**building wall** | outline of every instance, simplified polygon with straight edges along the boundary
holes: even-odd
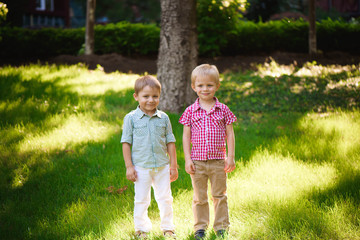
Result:
[[[28,0],[25,9],[23,16],[23,26],[32,28],[49,27],[70,27],[70,0],[38,0],[40,1],[32,0]]]

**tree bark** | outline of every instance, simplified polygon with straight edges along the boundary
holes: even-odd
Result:
[[[95,16],[96,0],[87,0],[87,5],[86,20],[86,24],[85,43],[85,55],[89,55],[94,53],[94,34]]]
[[[315,56],[317,52],[316,25],[316,11],[315,0],[309,0],[309,52],[310,56]]]
[[[194,92],[191,88],[191,80],[190,78],[192,70],[196,67],[198,53],[196,23],[196,0],[161,0],[161,21],[160,42],[159,53],[157,63],[157,77],[162,85],[161,102],[160,100],[159,109],[176,113],[182,112],[184,106],[191,104],[195,100],[196,96]]]

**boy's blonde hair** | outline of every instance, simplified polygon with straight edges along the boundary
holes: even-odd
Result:
[[[138,78],[135,82],[134,88],[135,94],[138,94],[145,86],[149,86],[149,87],[158,89],[161,93],[161,85],[159,81],[154,77],[149,75],[145,75],[145,76]]]
[[[218,87],[220,84],[219,73],[217,67],[214,65],[207,64],[203,64],[198,66],[192,71],[191,78],[191,84],[194,85],[195,85],[196,79],[200,77],[209,77],[213,79]]]

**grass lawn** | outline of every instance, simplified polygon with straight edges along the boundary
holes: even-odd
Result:
[[[236,170],[229,174],[228,190],[231,227],[228,239],[360,239],[360,66],[322,66],[315,63],[308,63],[303,66],[283,66],[273,62],[257,66],[257,70],[237,73],[222,73],[222,83],[217,95],[220,101],[226,103],[239,119],[234,125],[236,140]],[[20,67],[0,67],[0,239],[133,239],[133,184],[126,180],[120,141],[122,121],[125,114],[137,106],[132,96],[132,86],[138,75],[117,73],[106,74],[100,69],[90,71],[84,66],[31,65]],[[179,167],[179,179],[172,184],[177,239],[193,239],[191,202],[192,198],[191,180],[185,171],[181,140],[182,127],[178,122],[180,114],[169,114],[175,133]],[[150,239],[162,239],[159,227],[159,214],[156,203],[153,199],[148,212],[154,224]],[[207,234],[207,239],[217,239],[210,229]]]

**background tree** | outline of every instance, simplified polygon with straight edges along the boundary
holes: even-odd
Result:
[[[312,56],[316,55],[317,51],[316,32],[316,13],[315,0],[309,0],[309,54]]]
[[[161,20],[160,43],[157,65],[157,76],[162,85],[162,93],[159,108],[163,110],[179,113],[183,110],[184,104],[189,104],[194,101],[195,95],[190,86],[190,76],[193,69],[196,66],[198,53],[197,46],[196,13],[196,0],[175,0],[171,1],[165,0],[161,0]]]
[[[87,0],[87,5],[86,24],[85,43],[85,55],[89,55],[94,53],[94,34],[95,16],[96,0]]]

